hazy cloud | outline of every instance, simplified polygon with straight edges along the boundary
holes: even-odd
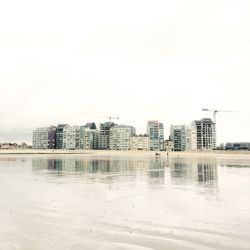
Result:
[[[104,119],[96,117],[113,115],[121,118],[119,123],[134,124],[139,132],[145,132],[147,119],[158,119],[165,124],[166,135],[168,135],[170,124],[189,123],[193,120],[211,116],[211,113],[201,113],[202,107],[237,110],[241,113],[218,115],[218,141],[250,141],[250,122],[248,97],[250,90],[249,60],[250,52],[250,34],[249,1],[202,0],[154,1],[135,0],[131,1],[60,1],[56,0],[44,1],[13,1],[2,2],[0,10],[0,83],[1,87],[0,98],[0,140],[31,140],[31,130],[36,127],[65,122],[72,124],[82,124],[90,120],[100,122]]]

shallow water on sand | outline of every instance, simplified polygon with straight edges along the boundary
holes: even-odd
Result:
[[[245,159],[201,158],[176,158],[114,157],[46,156],[9,156],[0,156],[0,250],[19,249],[25,250],[48,249],[98,249],[102,250],[123,249],[143,250],[154,249],[233,249],[250,249],[250,160]]]

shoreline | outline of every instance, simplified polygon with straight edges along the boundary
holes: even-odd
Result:
[[[197,157],[250,157],[250,151],[188,151],[178,152],[156,151],[123,151],[101,150],[63,150],[47,149],[43,150],[33,149],[0,149],[0,156],[3,155],[70,155],[93,156],[123,156],[127,157],[146,156],[155,156],[156,152],[160,154],[158,157]]]

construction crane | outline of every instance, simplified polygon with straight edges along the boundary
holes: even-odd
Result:
[[[109,120],[110,123],[112,120],[118,120],[119,118],[120,117],[106,116],[92,115],[85,114],[84,116],[95,118],[104,118]]]
[[[105,117],[105,118],[109,119],[110,123],[111,121],[112,120],[118,120],[120,118],[118,117],[114,117],[108,116],[110,117]]]
[[[203,111],[213,112],[213,120],[214,124],[215,138],[215,145],[217,141],[217,137],[216,122],[216,117],[217,113],[222,112],[232,113],[236,113],[236,111],[226,110],[219,110],[205,109],[205,108],[201,110]]]
[[[114,117],[110,116],[106,117],[108,116],[95,116],[95,117],[108,119],[110,123],[112,120],[117,120],[120,118],[118,117]]]
[[[213,112],[213,120],[216,125],[216,114],[220,112],[224,112],[235,113],[235,111],[225,110],[216,110],[206,109],[202,109],[202,111],[209,111]]]

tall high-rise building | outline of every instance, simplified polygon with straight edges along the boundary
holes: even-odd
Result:
[[[78,126],[68,126],[63,129],[63,149],[79,149],[80,147],[80,127]]]
[[[112,122],[106,122],[101,124],[100,125],[100,126],[98,138],[98,148],[103,150],[107,150],[110,149],[110,130],[115,124]]]
[[[164,127],[162,123],[160,123],[157,121],[152,120],[147,122],[147,133],[149,136],[150,150],[154,151],[157,150],[164,150]]]
[[[196,125],[195,127],[192,123],[191,125],[186,126],[186,150],[188,151],[197,150],[197,136]]]
[[[170,137],[173,142],[173,147],[174,151],[184,151],[195,150],[197,149],[197,145],[196,128],[194,125],[172,125],[170,131]]]
[[[58,149],[62,149],[63,147],[63,131],[65,127],[69,127],[69,125],[67,124],[59,124],[56,129],[56,147],[54,148]]]
[[[186,130],[186,126],[184,125],[171,125],[170,132],[170,138],[173,142],[173,150],[176,151],[185,151],[186,149],[186,135],[187,137]]]
[[[130,148],[130,139],[134,134],[135,136],[135,128],[131,126],[127,125],[114,125],[110,130],[110,149],[113,150],[129,150]]]
[[[80,131],[80,148],[83,149],[98,149],[98,131],[97,131],[95,123],[88,123],[84,126],[81,126]]]
[[[202,150],[211,150],[216,148],[215,124],[214,123],[210,118],[202,118],[204,119],[194,121],[193,124],[196,128],[197,138],[197,149]]]
[[[33,142],[32,147],[35,149],[54,149],[55,147],[56,128],[57,127],[52,126],[50,127],[48,127],[38,128],[33,131]]]

